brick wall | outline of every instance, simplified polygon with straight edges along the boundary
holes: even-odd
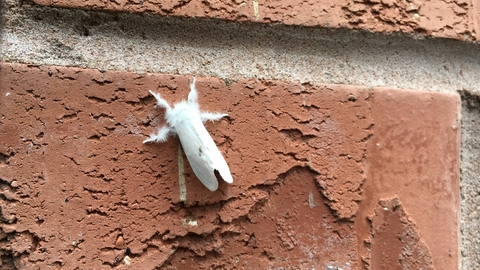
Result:
[[[370,1],[366,2],[276,1],[12,1],[3,1],[2,46],[0,72],[0,171],[2,227],[0,245],[2,269],[112,269],[473,269],[480,264],[477,253],[480,222],[475,210],[480,146],[478,136],[479,51],[476,45],[479,9],[477,2],[414,2]],[[160,93],[170,104],[186,99],[194,76],[201,110],[228,113],[228,117],[204,124],[230,167],[234,183],[219,182],[219,190],[212,192],[202,185],[193,171],[176,136],[160,144],[141,144],[149,135],[165,124],[163,109],[154,109],[155,99],[147,90]]]

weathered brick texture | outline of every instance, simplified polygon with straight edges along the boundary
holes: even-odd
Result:
[[[477,0],[468,1],[464,0],[447,1],[443,0],[425,1],[416,0],[412,1],[404,0],[399,1],[387,0],[356,1],[348,0],[337,1],[319,0],[296,1],[288,0],[275,1],[269,0],[228,1],[216,0],[198,0],[140,1],[118,0],[114,1],[92,0],[83,1],[77,0],[34,0],[36,4],[73,8],[129,12],[145,12],[173,16],[198,17],[216,18],[237,21],[249,21],[267,23],[280,23],[290,25],[361,29],[378,32],[387,33],[402,32],[408,34],[418,34],[429,37],[440,37],[464,40],[479,40],[478,34],[480,23],[480,6]]]
[[[4,266],[28,269],[56,266],[65,268],[108,269],[116,265],[138,269],[202,268],[249,269],[285,268],[354,269],[390,266],[406,269],[455,269],[458,264],[459,134],[458,95],[337,85],[317,85],[247,79],[227,83],[216,78],[197,78],[200,107],[205,110],[229,113],[229,117],[206,126],[228,162],[234,178],[232,186],[221,182],[218,192],[210,192],[197,180],[186,159],[179,151],[179,140],[173,137],[163,144],[141,144],[145,137],[163,124],[163,110],[153,110],[154,98],[148,95],[148,89],[161,93],[170,102],[186,99],[190,76],[165,74],[143,74],[62,67],[2,63],[0,71],[0,169],[3,220],[0,247]],[[186,200],[180,197],[179,177],[186,177]]]

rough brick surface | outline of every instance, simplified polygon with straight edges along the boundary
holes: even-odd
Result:
[[[478,32],[480,7],[476,1],[467,1],[463,0],[449,1],[440,0],[430,1],[393,1],[389,0],[355,1],[350,0],[334,1],[321,0],[293,1],[289,0],[275,1],[262,0],[244,1],[199,0],[185,1],[172,0],[168,1],[136,1],[120,0],[112,1],[90,0],[86,1],[54,0],[34,0],[37,4],[73,8],[79,8],[101,10],[139,12],[148,12],[171,16],[201,17],[216,18],[239,21],[253,21],[267,23],[281,23],[289,25],[295,25],[318,26],[323,27],[364,29],[379,32],[395,32],[399,31],[410,34],[419,33],[428,36],[444,37],[465,40],[479,40],[475,32]]]
[[[434,269],[458,269],[458,261],[450,258],[458,258],[459,243],[458,239],[459,217],[459,114],[459,96],[418,92],[414,95],[409,91],[383,89],[376,91],[371,113],[375,123],[373,135],[368,147],[368,159],[367,180],[363,187],[365,196],[357,220],[357,226],[365,225],[363,216],[371,215],[382,200],[398,197],[399,203],[403,205],[403,209],[412,219],[433,256]],[[357,233],[364,235],[371,234],[375,241],[374,231],[367,233],[362,228]],[[416,269],[408,267],[398,269]],[[410,231],[405,229],[401,233]],[[401,226],[406,226],[403,221]],[[398,235],[398,239],[404,238]]]
[[[154,99],[147,94],[149,89],[159,92],[170,102],[186,99],[190,77],[177,75],[106,72],[60,67],[33,67],[17,64],[2,64],[0,72],[0,154],[1,201],[3,225],[0,244],[3,266],[26,268],[53,266],[69,268],[108,269],[116,265],[145,269],[174,266],[215,268],[318,267],[357,269],[366,265],[382,265],[378,253],[380,242],[395,240],[397,235],[387,234],[375,224],[398,228],[395,232],[406,241],[392,243],[391,256],[397,256],[399,251],[413,250],[415,257],[401,261],[392,257],[389,262],[447,270],[458,261],[458,129],[452,128],[456,123],[458,97],[450,95],[402,91],[399,100],[412,103],[395,102],[397,92],[348,86],[294,84],[277,81],[242,80],[228,84],[215,78],[196,78],[201,109],[228,113],[230,118],[206,125],[228,162],[234,178],[232,186],[221,182],[218,192],[211,193],[197,180],[179,149],[178,139],[171,138],[164,144],[140,144],[147,135],[163,124],[163,111],[153,109]],[[442,234],[445,238],[432,237],[437,229],[427,211],[443,222]],[[180,196],[179,179],[185,175],[187,194],[184,202]],[[391,188],[397,179],[404,179],[397,193]],[[391,210],[382,216],[378,204]],[[385,151],[375,152],[378,143]],[[400,117],[387,111],[401,112]]]

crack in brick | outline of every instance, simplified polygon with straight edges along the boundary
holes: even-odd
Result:
[[[94,96],[87,96],[85,97],[95,103],[109,103],[106,99]]]

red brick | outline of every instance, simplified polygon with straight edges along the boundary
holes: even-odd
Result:
[[[42,268],[55,264],[70,268],[80,264],[85,268],[100,269],[127,262],[135,268],[149,269],[159,265],[260,269],[269,267],[331,267],[353,268],[362,264],[362,258],[371,265],[380,265],[372,235],[390,243],[393,236],[371,228],[371,224],[382,224],[384,216],[379,215],[378,203],[398,205],[399,211],[386,216],[394,218],[386,226],[394,226],[404,219],[410,222],[395,233],[410,232],[407,244],[392,243],[391,253],[409,247],[408,243],[423,243],[424,256],[416,258],[420,266],[447,269],[458,261],[458,129],[452,128],[457,118],[457,97],[443,94],[387,90],[337,85],[315,85],[245,79],[228,85],[215,78],[196,78],[201,109],[229,113],[230,117],[206,126],[227,160],[234,178],[232,186],[221,182],[218,192],[210,192],[197,180],[185,159],[186,201],[181,202],[179,191],[178,139],[170,138],[167,143],[143,145],[142,141],[163,123],[163,111],[153,110],[154,100],[148,93],[149,89],[159,92],[170,102],[187,98],[189,76],[163,74],[144,74],[45,66],[39,67],[2,63],[0,73],[0,142],[2,191],[6,199],[1,211],[6,223],[1,225],[7,236],[25,240],[23,245],[0,245],[2,252],[13,256],[17,264]],[[371,242],[370,248],[365,248],[364,239]],[[443,222],[442,229],[434,220]],[[131,254],[125,257],[126,246]],[[434,237],[440,231],[444,237]]]
[[[189,1],[136,1],[120,0],[112,1],[90,0],[86,1],[82,0],[33,0],[37,4],[61,7],[128,12],[145,12],[173,16],[216,18],[237,21],[250,21],[266,23],[282,23],[288,25],[317,26],[322,27],[363,29],[376,32],[401,32],[409,34],[419,33],[429,36],[443,37],[464,40],[480,40],[475,34],[480,31],[479,27],[480,17],[480,7],[478,1],[468,2],[463,0],[447,1],[442,0],[426,1],[388,1],[384,0],[366,1],[335,1],[319,0],[297,1],[288,0],[276,1],[264,1],[260,0],[244,1],[193,0]]]
[[[412,232],[411,234],[419,233],[432,255],[434,269],[458,269],[459,255],[459,153],[459,97],[455,95],[436,93],[381,89],[377,89],[374,96],[371,113],[375,123],[373,135],[367,149],[367,181],[363,184],[364,199],[360,205],[360,210],[356,220],[357,231],[360,240],[378,238],[368,222],[363,218],[369,216],[378,221],[374,214],[380,202],[398,197],[398,203],[412,221],[412,225],[398,233]],[[404,250],[412,249],[411,245],[404,243]],[[397,219],[397,225],[406,224]],[[397,268],[400,269],[414,269],[419,267]],[[373,261],[372,265],[378,264],[378,261]],[[373,242],[372,245],[379,244],[381,242]],[[412,230],[417,225],[418,231]],[[360,253],[369,253],[365,250]],[[393,209],[387,207],[389,212]],[[405,219],[405,215],[399,214]],[[401,235],[395,235],[400,239]]]

